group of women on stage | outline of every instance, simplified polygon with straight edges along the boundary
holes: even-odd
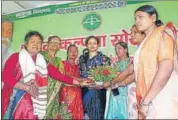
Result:
[[[133,58],[129,56],[129,50],[128,45],[124,42],[119,41],[114,47],[118,60],[118,61],[114,66],[120,69],[120,73],[112,81],[106,82],[102,85],[92,87],[94,80],[88,75],[88,71],[98,66],[111,65],[111,60],[104,54],[98,50],[100,41],[96,36],[90,36],[85,39],[86,50],[88,50],[78,57],[78,48],[73,44],[69,46],[66,53],[67,57],[64,61],[56,55],[60,46],[60,38],[57,36],[50,36],[48,39],[48,47],[46,51],[41,52],[41,48],[43,40],[43,36],[37,31],[31,31],[26,34],[25,39],[25,48],[18,53],[12,54],[5,64],[2,75],[4,86],[2,90],[2,118],[7,119],[42,119],[50,115],[52,119],[57,110],[59,110],[54,108],[61,103],[64,103],[68,106],[66,111],[70,114],[72,119],[136,119],[140,118],[143,119],[147,118],[151,119],[162,118],[178,118],[178,91],[177,87],[178,83],[178,50],[177,31],[172,23],[163,24],[158,17],[158,13],[154,7],[149,5],[145,5],[138,8],[135,12],[135,23],[131,29],[131,39],[139,46]],[[113,89],[117,90],[118,94],[113,94]],[[78,65],[75,60],[79,57]]]

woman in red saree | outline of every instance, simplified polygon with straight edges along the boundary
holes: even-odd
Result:
[[[49,63],[46,63],[46,62],[43,56],[39,53],[41,49],[43,37],[39,32],[35,31],[31,31],[26,34],[25,39],[25,49],[23,49],[18,53],[16,53],[12,54],[5,64],[3,74],[2,72],[3,83],[4,81],[4,86],[2,90],[2,119],[42,119],[44,118],[46,114],[47,96],[48,75],[57,80],[70,84],[80,85],[81,82],[83,86],[84,85],[89,85],[88,83],[84,81],[80,81],[76,78],[73,78],[66,75],[64,75],[55,67]]]
[[[65,102],[68,106],[68,112],[71,113],[72,119],[83,119],[83,110],[82,103],[81,88],[79,87],[67,84],[65,84],[61,90],[60,96],[60,100],[61,102]],[[63,62],[64,64],[64,72],[65,74],[70,76],[79,78],[80,77],[80,73],[79,66],[75,64],[75,61],[78,56],[78,49],[75,45],[71,45],[68,47],[67,54],[67,60]]]

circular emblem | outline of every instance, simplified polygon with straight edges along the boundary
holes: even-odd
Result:
[[[101,22],[101,18],[98,14],[94,13],[89,13],[91,14],[86,15],[84,18],[82,23],[84,28],[88,30],[94,30],[100,26]]]

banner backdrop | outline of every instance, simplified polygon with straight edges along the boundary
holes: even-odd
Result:
[[[165,23],[171,21],[178,27],[178,17],[177,13],[178,9],[178,2],[174,1],[147,2],[127,2],[123,0],[116,0],[114,1],[91,1],[77,2],[68,4],[47,6],[48,7],[43,7],[3,16],[3,19],[13,19],[14,23],[13,41],[11,45],[11,49],[15,52],[18,52],[23,45],[24,41],[25,34],[30,30],[36,30],[40,32],[44,37],[46,42],[46,40],[49,35],[58,35],[62,40],[60,45],[61,49],[56,55],[63,59],[66,59],[66,50],[68,46],[72,43],[76,44],[79,49],[79,55],[85,47],[85,38],[90,35],[94,35],[99,37],[101,42],[99,50],[108,56],[112,58],[114,63],[115,60],[114,55],[115,57],[114,44],[120,41],[126,41],[129,45],[129,52],[131,56],[136,52],[137,46],[133,44],[132,40],[130,38],[130,29],[134,23],[134,11],[139,7],[146,4],[153,5],[157,10],[159,14],[159,18]],[[47,49],[45,41],[43,45],[43,50]]]

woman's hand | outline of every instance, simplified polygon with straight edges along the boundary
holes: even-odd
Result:
[[[38,94],[39,87],[35,82],[31,82],[31,83],[32,84],[28,85],[27,92],[32,96],[35,98],[37,97],[39,93]]]
[[[110,88],[110,82],[106,81],[108,82],[104,82],[103,87],[107,89],[109,86]]]
[[[81,87],[88,87],[92,85],[93,83],[91,81],[85,80],[83,81],[81,81],[80,84]]]
[[[93,80],[88,78],[76,78],[73,80],[73,84],[76,85],[83,87],[87,87],[93,84]]]
[[[117,76],[119,76],[121,72],[117,72]]]
[[[30,94],[31,96],[36,97],[38,96],[38,91],[39,87],[38,86],[34,81],[35,80],[32,80],[26,83],[17,82],[14,87],[15,88],[20,89],[18,90],[22,90]]]
[[[91,83],[89,87],[91,89],[103,89],[104,87],[102,83],[102,85],[98,85],[93,81],[92,85]],[[95,78],[89,75],[88,78],[88,79],[92,79],[93,80]]]
[[[120,84],[116,84],[112,86],[111,89],[114,89],[120,87]]]
[[[81,80],[80,82],[81,83],[79,83],[81,87],[88,87],[94,84],[93,80],[89,78],[83,78],[82,82]]]
[[[146,119],[146,117],[148,114],[149,110],[149,106],[144,106],[140,105],[138,110],[139,114],[139,119]]]

